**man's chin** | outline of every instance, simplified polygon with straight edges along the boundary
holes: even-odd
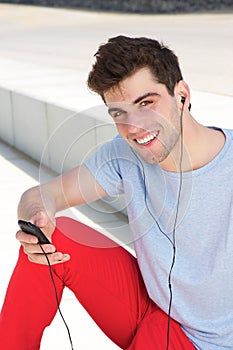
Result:
[[[158,160],[152,152],[148,151],[137,150],[139,149],[134,147],[133,146],[134,153],[135,153],[145,162],[149,164],[158,164]]]
[[[142,156],[141,157],[146,163],[151,164],[158,164],[158,160],[154,157],[156,156],[150,155],[152,156],[146,156],[148,157]]]

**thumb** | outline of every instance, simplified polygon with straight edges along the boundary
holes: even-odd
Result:
[[[50,221],[52,221],[49,218],[47,213],[43,211],[39,211],[41,212],[38,212],[32,217],[30,221],[31,221],[37,226],[41,228],[45,227],[49,222]]]

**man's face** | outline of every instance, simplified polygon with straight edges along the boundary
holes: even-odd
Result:
[[[104,96],[109,112],[116,124],[119,133],[140,156],[148,163],[159,163],[163,167],[163,162],[175,155],[175,147],[180,136],[180,111],[177,105],[176,98],[169,95],[165,85],[157,83],[151,72],[148,68],[142,68],[135,73],[121,82],[118,87],[115,87],[107,91]]]

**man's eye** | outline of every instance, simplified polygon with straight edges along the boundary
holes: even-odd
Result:
[[[143,100],[140,104],[140,106],[142,106],[143,107],[148,105],[152,103],[152,101],[146,100],[144,102]]]
[[[118,111],[115,113],[115,117],[119,117],[122,113],[122,111]]]
[[[116,111],[112,114],[113,118],[115,118],[120,117],[123,113],[123,111],[119,110],[117,111]]]

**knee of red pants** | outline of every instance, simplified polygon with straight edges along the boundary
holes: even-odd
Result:
[[[194,346],[182,330],[179,323],[172,319],[170,319],[170,326],[169,339],[168,341],[167,337],[168,315],[160,309],[157,309],[143,319],[139,326],[136,334],[130,346],[127,350],[164,350],[167,348],[167,344],[169,340],[169,350],[178,350],[182,349],[189,350],[195,350]]]

